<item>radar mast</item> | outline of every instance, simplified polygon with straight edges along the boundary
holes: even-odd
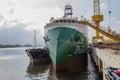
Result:
[[[73,13],[72,10],[72,6],[68,4],[65,6],[64,12],[64,16],[67,17],[72,17]]]

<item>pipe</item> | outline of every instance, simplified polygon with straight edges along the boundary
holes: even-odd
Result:
[[[113,69],[109,67],[107,70],[108,70],[108,74],[115,80],[120,80],[120,77],[115,73]]]

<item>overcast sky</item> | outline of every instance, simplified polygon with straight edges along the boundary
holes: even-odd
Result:
[[[72,5],[73,9],[74,16],[80,18],[81,14],[82,15],[87,18],[90,19],[93,14],[93,0],[0,0],[0,44],[32,44],[33,42],[33,30],[36,29],[37,29],[37,37],[38,43],[43,42],[44,30],[44,25],[49,21],[50,17],[54,17],[57,18],[63,16],[64,12],[64,7],[67,3],[68,4]],[[119,33],[120,27],[120,8],[119,10],[120,4],[120,0],[111,0],[111,3],[110,5],[109,2],[110,0],[101,0],[101,13],[104,14],[105,18],[105,21],[101,24],[104,25],[106,28],[109,24],[109,19],[108,10],[111,9],[112,13],[112,23],[111,28],[118,31]],[[89,29],[89,40],[91,40],[91,36],[95,34],[94,33],[95,31],[90,28]]]

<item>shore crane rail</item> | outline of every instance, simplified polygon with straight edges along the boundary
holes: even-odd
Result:
[[[120,42],[120,36],[119,36],[116,34],[115,33],[113,34],[105,30],[100,26],[101,27],[96,27],[95,23],[93,23],[93,22],[89,20],[90,21],[86,20],[80,20],[81,23],[88,26],[89,27],[93,28],[93,29],[102,34],[110,38],[111,39],[112,39],[117,42]]]

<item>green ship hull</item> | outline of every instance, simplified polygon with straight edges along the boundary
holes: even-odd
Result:
[[[74,29],[66,27],[57,27],[55,28],[49,29],[45,34],[45,38],[44,36],[45,40],[46,48],[48,52],[52,62],[54,70],[56,71],[60,71],[66,69],[64,70],[69,69],[70,69],[76,66],[80,65],[82,68],[86,62],[87,52],[87,45],[88,41],[86,37],[80,32]]]

